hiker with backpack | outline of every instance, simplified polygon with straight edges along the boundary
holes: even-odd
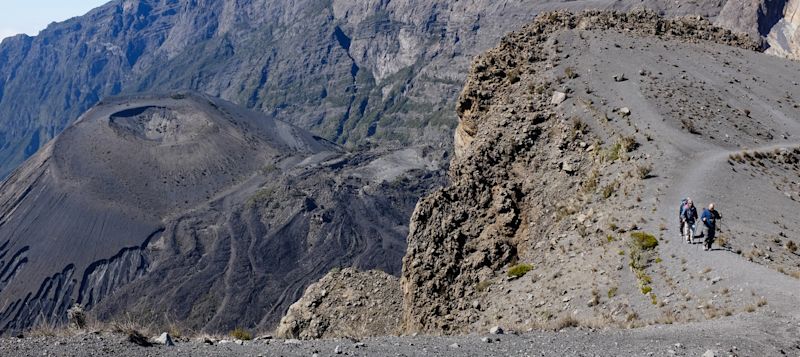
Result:
[[[722,218],[720,214],[715,210],[715,203],[710,203],[708,208],[704,210],[702,214],[701,219],[705,227],[704,251],[709,251],[715,239],[716,233],[716,221]]]
[[[684,210],[686,206],[687,202],[690,198],[689,199],[688,197],[681,200],[679,208],[679,233],[682,238],[684,237],[685,227],[685,221],[683,215]]]
[[[697,211],[691,199],[687,197],[687,202],[684,208],[683,212],[682,217],[684,221],[684,236],[687,243],[692,244],[695,236],[696,230],[696,221],[698,217]]]

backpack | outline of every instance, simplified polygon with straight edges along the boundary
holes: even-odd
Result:
[[[681,201],[679,209],[679,217],[683,217],[684,213],[684,209],[686,208],[686,204],[687,204],[688,200],[687,198],[683,198]]]

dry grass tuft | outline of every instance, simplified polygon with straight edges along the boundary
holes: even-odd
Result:
[[[646,164],[644,165],[637,165],[636,171],[636,175],[638,178],[643,180],[649,178],[651,173],[652,173],[653,167],[651,164]]]
[[[576,327],[580,327],[580,322],[571,315],[567,315],[562,317],[555,321],[550,324],[549,329],[555,331],[559,331],[567,328]]]
[[[486,291],[492,284],[493,286],[493,282],[489,280],[483,280],[478,283],[475,288],[477,290],[475,291],[481,292]]]
[[[797,244],[793,241],[789,240],[785,245],[785,248],[789,251],[793,253],[797,252],[798,248]]]
[[[688,119],[681,119],[681,121],[683,128],[687,130],[688,132],[692,134],[699,135],[700,133],[695,126],[693,121],[692,121]]]
[[[236,339],[244,341],[248,341],[253,339],[253,337],[252,333],[240,327],[235,328],[229,335],[235,339]]]
[[[579,77],[578,73],[577,73],[573,67],[566,67],[564,70],[564,74],[567,78],[572,79]]]

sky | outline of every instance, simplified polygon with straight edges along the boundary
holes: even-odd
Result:
[[[84,14],[90,10],[105,3],[110,0],[0,0],[0,39],[20,33],[25,33],[29,35],[36,35],[41,30],[47,27],[48,23],[61,21]]]

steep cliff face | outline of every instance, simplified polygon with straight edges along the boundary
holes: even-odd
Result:
[[[698,14],[713,17],[721,11],[722,2],[707,0],[688,3],[661,0],[635,1],[494,1],[484,0],[460,2],[422,0],[384,1],[329,0],[325,1],[221,1],[115,0],[81,17],[54,24],[35,37],[21,36],[5,39],[0,46],[0,177],[4,176],[104,96],[158,90],[189,89],[208,93],[269,114],[339,143],[360,144],[368,141],[414,143],[449,143],[456,119],[451,110],[472,57],[493,45],[502,35],[530,21],[538,13],[545,10],[613,7],[619,9],[644,6],[669,15]]]
[[[170,319],[192,330],[228,331],[236,326],[271,328],[307,285],[334,267],[350,266],[399,274],[401,257],[405,249],[406,221],[418,197],[438,180],[433,159],[416,150],[345,153],[338,146],[298,128],[210,97],[180,93],[172,95],[148,95],[111,99],[90,110],[0,185],[0,301],[0,331],[19,331],[36,324],[63,322],[67,308],[80,303],[104,320],[115,320],[123,313],[158,325]]]
[[[800,58],[800,13],[800,2],[793,0],[732,0],[727,2],[717,18],[716,24],[733,30],[764,38],[764,46],[768,54],[796,60]]]
[[[771,29],[767,36],[767,41],[770,47],[767,49],[767,53],[800,61],[800,1],[794,0],[787,0],[781,18]]]
[[[725,3],[715,23],[719,26],[730,29],[734,31],[745,33],[754,37],[765,37],[782,17],[786,0],[730,0]]]
[[[761,43],[717,27],[695,16],[667,21],[650,12],[617,13],[589,12],[576,15],[558,12],[543,15],[476,60],[457,105],[456,154],[449,169],[450,185],[420,200],[412,218],[401,280],[406,332],[453,333],[484,331],[496,324],[518,331],[582,324],[593,326],[635,326],[663,322],[683,322],[742,312],[753,299],[747,289],[767,289],[782,313],[793,314],[796,299],[777,285],[800,286],[795,279],[780,273],[794,271],[798,259],[784,249],[773,250],[782,257],[757,262],[780,268],[778,272],[748,263],[734,254],[709,257],[681,240],[673,229],[677,201],[689,195],[703,205],[716,201],[727,208],[730,217],[757,217],[766,222],[771,213],[749,208],[741,202],[770,202],[770,212],[798,212],[797,203],[764,180],[757,184],[748,172],[737,174],[725,160],[740,147],[795,145],[800,126],[796,120],[797,108],[769,101],[777,91],[793,102],[800,94],[791,82],[800,75],[798,64],[757,53]],[[725,248],[770,245],[770,234],[757,234],[748,223],[735,218],[726,221]],[[684,278],[685,270],[705,264],[729,284],[726,298],[719,300],[704,278]],[[685,301],[710,301],[699,310],[686,307]],[[781,221],[790,232],[800,232],[800,225]],[[742,201],[729,192],[754,192]],[[766,223],[757,229],[779,229]]]

